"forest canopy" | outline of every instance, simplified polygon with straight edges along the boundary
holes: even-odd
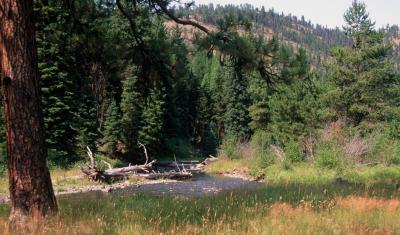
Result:
[[[86,146],[103,155],[126,162],[135,163],[143,161],[144,156],[137,143],[146,144],[150,156],[158,159],[174,157],[186,158],[207,156],[237,143],[256,141],[265,149],[274,144],[283,148],[296,145],[303,155],[296,160],[304,160],[307,154],[303,143],[311,136],[319,140],[324,127],[340,122],[348,136],[368,137],[380,133],[396,143],[399,137],[399,102],[398,49],[389,42],[398,32],[398,26],[378,30],[365,11],[365,5],[357,3],[345,15],[346,24],[343,29],[329,29],[298,18],[247,5],[235,6],[191,5],[187,3],[170,7],[167,1],[77,1],[35,0],[35,21],[39,71],[49,162],[50,166],[67,166],[84,160]],[[5,138],[0,134],[0,165],[5,169]],[[0,121],[3,130],[3,116]]]

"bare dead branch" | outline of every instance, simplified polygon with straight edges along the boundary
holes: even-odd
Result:
[[[138,144],[139,148],[143,148],[144,152],[146,158],[145,165],[148,163],[149,159],[148,155],[147,150],[144,144],[140,143]]]
[[[107,165],[110,171],[111,170],[113,169],[111,164],[105,161],[106,160],[100,160]]]
[[[85,147],[87,148],[87,154],[89,158],[90,162],[90,166],[93,167],[97,166],[96,165],[93,154],[90,148],[88,147],[90,146]]]
[[[154,0],[155,3],[159,6],[163,13],[164,13],[171,19],[177,23],[183,25],[189,25],[197,28],[207,34],[207,35],[210,34],[210,31],[204,26],[194,21],[188,20],[186,20],[179,18],[172,12],[167,8],[167,3],[162,0]]]

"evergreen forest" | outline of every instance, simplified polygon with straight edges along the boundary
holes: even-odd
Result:
[[[138,143],[146,144],[150,156],[156,159],[169,158],[194,158],[215,155],[220,147],[255,141],[268,152],[270,144],[281,148],[297,146],[301,154],[296,161],[307,158],[305,142],[312,140],[323,142],[321,132],[334,124],[343,126],[342,138],[354,138],[365,141],[384,137],[396,151],[400,151],[398,142],[399,114],[399,85],[397,47],[391,38],[398,38],[398,26],[377,29],[365,9],[355,8],[345,14],[346,24],[342,29],[328,29],[300,18],[246,5],[182,7],[173,9],[180,17],[197,20],[214,31],[208,35],[179,25],[149,9],[146,5],[134,6],[122,2],[121,11],[113,1],[39,1],[35,1],[35,25],[37,29],[38,59],[49,165],[65,167],[85,159],[86,146],[107,157],[131,163],[144,161],[143,151],[138,148]],[[5,155],[4,140],[2,136],[1,161],[4,170]],[[400,156],[394,156],[389,162],[400,162]],[[273,32],[269,37],[264,31]]]
[[[165,231],[187,234],[229,234],[233,231],[246,234],[298,234],[303,231],[307,234],[400,234],[400,227],[394,218],[399,218],[400,144],[400,30],[398,25],[378,26],[368,12],[368,7],[364,2],[354,0],[343,15],[344,26],[331,28],[310,21],[306,17],[280,13],[271,8],[248,5],[201,5],[165,0],[33,0],[33,21],[35,33],[40,100],[43,115],[47,161],[57,196],[74,188],[102,184],[68,175],[81,171],[93,152],[102,173],[108,168],[139,165],[153,161],[202,160],[209,158],[218,160],[205,168],[206,174],[235,174],[263,182],[261,189],[228,195],[189,199],[160,198],[138,194],[127,200],[116,197],[87,202],[60,200],[62,223],[50,227],[60,234],[82,234],[135,234],[143,229],[144,234],[161,234]],[[3,95],[0,107],[0,229],[9,229],[5,218],[11,209],[2,204],[2,195],[8,194],[6,174],[17,164],[7,159],[7,140],[12,134],[6,136],[7,96]],[[0,85],[5,95],[8,84],[5,76]],[[349,211],[349,205],[359,205],[362,209]],[[255,231],[255,223],[266,230]],[[51,231],[43,225],[41,234]]]

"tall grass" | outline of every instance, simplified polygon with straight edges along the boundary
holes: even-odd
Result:
[[[269,184],[261,189],[245,192],[228,193],[200,198],[193,198],[187,199],[167,197],[156,197],[143,194],[130,196],[116,196],[95,200],[70,201],[66,200],[60,200],[60,220],[54,219],[45,224],[36,224],[36,229],[32,231],[37,234],[207,234],[339,234],[364,234],[373,231],[381,233],[400,233],[400,225],[397,220],[400,216],[400,208],[399,193],[394,185],[377,184],[367,187],[362,184],[347,183],[347,184],[314,185],[294,184]],[[7,226],[8,206],[0,206],[0,230],[5,234],[15,234]]]

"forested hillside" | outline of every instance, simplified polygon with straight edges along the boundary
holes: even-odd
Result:
[[[218,146],[260,138],[267,140],[264,144],[274,144],[284,147],[290,143],[300,145],[306,136],[314,136],[330,121],[349,120],[356,128],[361,124],[385,124],[397,122],[397,75],[393,68],[398,62],[398,27],[394,26],[386,30],[365,33],[364,38],[377,38],[354,51],[350,49],[353,43],[352,34],[341,29],[331,29],[306,21],[304,17],[287,16],[268,10],[255,8],[250,5],[236,6],[215,6],[211,5],[176,9],[172,12],[205,25],[212,32],[207,35],[197,28],[189,25],[181,27],[143,7],[109,1],[35,1],[35,22],[37,30],[38,53],[42,99],[44,110],[47,142],[50,164],[67,165],[84,159],[86,145],[105,156],[129,162],[137,162],[143,160],[143,154],[138,148],[138,142],[147,145],[150,155],[155,158],[205,156],[216,153]],[[344,63],[352,53],[362,56],[370,45],[377,50],[358,73],[378,74],[377,80],[362,84],[375,90],[350,87],[354,80],[344,81],[339,75]],[[341,88],[345,82],[347,89],[359,89],[365,96],[356,98],[349,95]],[[378,107],[393,110],[389,113],[373,112]],[[353,71],[345,71],[346,76],[354,76]],[[3,147],[0,165],[5,160]],[[347,104],[359,100],[359,104]],[[379,101],[376,107],[370,103]],[[337,103],[332,101],[341,96]],[[384,45],[394,45],[395,49]]]
[[[274,9],[256,8],[249,4],[237,6],[235,5],[228,5],[224,6],[211,4],[209,5],[201,5],[191,10],[187,10],[181,9],[182,14],[192,17],[197,20],[214,26],[218,26],[221,16],[227,15],[236,16],[240,18],[248,20],[248,23],[252,24],[254,33],[262,35],[267,39],[271,39],[273,35],[277,36],[283,43],[295,48],[307,48],[309,52],[312,52],[313,60],[318,63],[329,54],[331,47],[350,45],[351,41],[339,28],[332,29],[307,21],[304,16],[299,18],[295,16],[275,12]]]
[[[329,56],[330,51],[333,47],[342,46],[347,46],[351,45],[351,39],[343,32],[342,28],[331,28],[318,24],[318,22],[312,22],[306,19],[306,16],[299,17],[276,12],[273,8],[267,9],[265,7],[257,8],[249,4],[237,6],[238,5],[216,5],[211,4],[207,5],[201,5],[192,9],[180,8],[176,11],[187,17],[203,23],[212,29],[216,29],[219,25],[221,16],[227,15],[236,16],[240,18],[247,19],[252,26],[253,33],[263,35],[266,39],[270,39],[274,36],[277,36],[283,44],[296,48],[306,48],[309,53],[310,58],[313,63],[318,65]],[[388,33],[385,38],[393,45],[393,49],[392,53],[395,58],[396,64],[400,62],[399,53],[399,46],[400,38],[398,33],[399,29],[397,25],[387,26]],[[192,27],[183,27],[183,37],[191,40],[193,34],[200,31]]]

